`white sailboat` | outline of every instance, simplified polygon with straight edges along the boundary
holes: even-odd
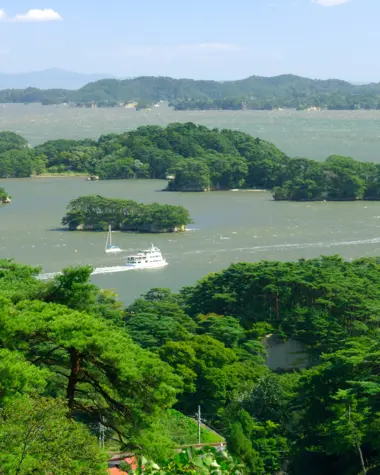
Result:
[[[107,253],[115,253],[122,252],[122,250],[119,246],[115,245],[112,245],[112,232],[111,225],[109,225],[109,229],[108,231],[105,249],[106,254]]]

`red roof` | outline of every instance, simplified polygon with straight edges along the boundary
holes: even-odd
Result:
[[[135,470],[138,468],[138,465],[136,457],[132,456],[128,457],[127,457],[123,460],[128,464],[129,464],[132,469]],[[127,473],[123,471],[116,467],[114,467],[108,469],[110,475],[128,475]]]
[[[129,464],[132,469],[135,470],[138,468],[138,463],[136,457],[132,456],[124,459],[125,462]]]

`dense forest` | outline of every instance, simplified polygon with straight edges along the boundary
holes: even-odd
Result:
[[[144,204],[129,200],[104,198],[98,195],[96,196],[86,196],[75,199],[70,202],[67,207],[67,213],[62,220],[62,225],[68,225],[70,230],[92,230],[96,231],[105,230],[110,226],[114,230],[143,232],[152,233],[185,231],[187,225],[191,223],[191,219],[187,210],[181,206],[168,205],[155,203],[151,204]]]
[[[237,475],[286,473],[290,475],[342,475],[377,474],[380,468],[379,405],[380,380],[378,372],[380,304],[380,259],[364,258],[348,262],[336,256],[293,262],[238,263],[221,272],[214,273],[175,294],[164,288],[152,289],[124,309],[112,292],[101,290],[89,282],[92,267],[68,268],[48,282],[37,279],[39,269],[3,260],[0,265],[0,417],[5,423],[0,424],[0,465],[3,474],[49,473],[106,475],[106,455],[96,442],[100,422],[105,429],[105,449],[129,450],[142,459],[136,473],[161,474],[187,473]],[[174,448],[185,441],[179,430],[187,416],[195,415],[200,404],[204,420],[226,439],[230,457],[206,450],[202,455],[189,451],[174,456]],[[284,340],[295,339],[304,344],[308,363],[305,369],[290,368],[272,371],[266,366],[266,352],[262,339],[272,333]]]
[[[317,107],[340,110],[347,109],[380,109],[380,83],[364,85],[355,85],[339,80],[315,80],[292,75],[282,75],[273,77],[252,76],[242,80],[220,82],[208,80],[174,79],[169,77],[140,77],[126,80],[106,79],[90,83],[76,91],[60,89],[41,90],[36,88],[18,89],[8,89],[0,91],[0,103],[31,103],[35,102],[47,104],[73,103],[79,105],[94,104],[113,107],[121,103],[136,101],[157,102],[161,100],[168,101],[177,109],[255,109],[294,108],[303,109],[309,107]]]
[[[201,191],[246,188],[271,189],[275,200],[315,201],[326,200],[380,200],[380,164],[357,161],[349,157],[333,155],[321,162],[303,158],[291,158],[271,143],[238,131],[211,129],[191,123],[173,123],[166,127],[146,126],[120,134],[109,134],[101,136],[98,140],[52,140],[33,148],[29,147],[25,139],[12,132],[0,132],[0,177],[26,177],[47,172],[52,173],[85,173],[98,175],[102,179],[121,179],[142,178],[169,179],[167,189],[171,191]]]

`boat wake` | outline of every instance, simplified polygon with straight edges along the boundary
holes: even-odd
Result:
[[[110,267],[103,267],[95,268],[91,274],[92,275],[98,275],[114,273],[127,271],[132,270],[133,270],[133,268],[129,268],[125,266],[112,266]],[[62,272],[54,272],[50,273],[44,273],[39,275],[37,279],[44,280],[48,280],[54,278],[54,277],[62,274]]]
[[[279,250],[304,249],[319,248],[327,248],[345,246],[357,246],[369,244],[380,244],[380,238],[371,238],[368,239],[345,241],[320,242],[304,243],[289,243],[265,245],[249,247],[232,248],[220,249],[220,248],[209,250],[211,249],[204,249],[193,251],[184,252],[183,254],[201,254],[205,253],[244,252],[258,252],[274,250],[278,251]]]
[[[95,268],[91,275],[96,275],[121,272],[127,271],[132,269],[125,266],[112,266],[110,267],[103,267]]]
[[[151,248],[141,251],[136,254],[127,257],[126,265],[119,266],[99,267],[93,269],[91,275],[114,274],[112,273],[124,272],[130,270],[147,269],[156,269],[164,267],[168,265],[167,261],[163,258],[160,250],[152,245]],[[53,278],[58,275],[62,275],[62,272],[56,272],[54,273],[44,273],[37,276],[41,280],[48,280]]]

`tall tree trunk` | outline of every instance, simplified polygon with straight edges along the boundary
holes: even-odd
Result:
[[[357,431],[355,423],[351,421],[351,406],[350,404],[348,410],[349,418],[349,422],[352,423],[354,433],[355,445],[358,452],[362,468],[362,475],[366,475],[367,473],[365,463],[362,452],[357,435]]]
[[[76,385],[78,381],[78,378],[81,367],[80,366],[80,356],[75,348],[71,348],[69,351],[70,355],[71,369],[70,375],[68,383],[66,395],[68,403],[70,417],[72,416],[72,412],[74,404],[75,398]]]
[[[362,468],[362,474],[365,475],[367,474],[367,472],[363,456],[361,448],[357,440],[356,442],[356,448],[357,448],[360,459],[361,464]]]

